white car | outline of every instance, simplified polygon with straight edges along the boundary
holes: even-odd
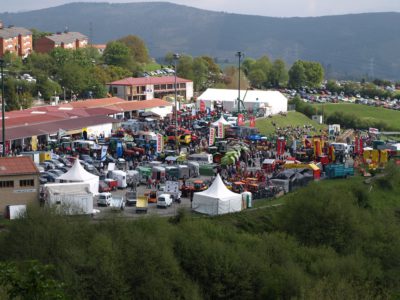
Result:
[[[172,205],[173,201],[171,195],[167,194],[161,194],[157,199],[157,207],[166,208]]]
[[[104,192],[106,193],[100,193],[98,196],[97,205],[100,206],[110,206],[110,204],[112,200],[112,194],[108,192]]]

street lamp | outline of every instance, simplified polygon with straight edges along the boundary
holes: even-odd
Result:
[[[177,108],[177,62],[180,57],[180,55],[176,53],[174,55],[173,53],[174,65],[174,72],[175,82],[174,86],[175,92],[175,133],[176,149],[177,153],[179,150],[178,131],[178,127]]]
[[[2,156],[5,157],[5,114],[5,100],[4,93],[5,95],[4,88],[4,69],[3,71],[4,65],[4,59],[2,58],[0,58],[0,64],[1,78],[1,82],[2,100]]]
[[[238,90],[238,113],[240,113],[240,81],[241,65],[241,60],[244,56],[244,53],[240,51],[239,50],[236,54],[236,55],[238,58]]]

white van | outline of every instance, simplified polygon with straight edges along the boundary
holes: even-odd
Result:
[[[112,194],[108,192],[104,193],[100,193],[98,196],[97,205],[100,206],[109,206],[112,200]]]
[[[189,155],[188,160],[189,161],[194,161],[199,163],[200,164],[212,164],[213,162],[213,155],[211,154],[205,153],[201,153],[199,154],[195,154]]]
[[[157,199],[157,207],[167,208],[168,207],[172,205],[173,200],[170,194],[161,194]]]

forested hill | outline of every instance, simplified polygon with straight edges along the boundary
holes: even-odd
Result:
[[[234,52],[238,50],[244,51],[247,56],[256,57],[266,54],[273,58],[282,58],[291,64],[295,59],[315,60],[320,62],[325,66],[328,76],[338,74],[342,77],[363,76],[367,74],[372,77],[400,79],[400,13],[381,13],[305,18],[276,18],[207,11],[169,3],[153,2],[146,3],[111,4],[105,3],[74,3],[46,9],[27,12],[0,14],[0,18],[7,25],[12,24],[29,28],[36,28],[43,31],[63,31],[67,25],[69,31],[79,31],[93,38],[93,43],[103,43],[130,34],[140,35],[146,42],[153,57],[162,57],[170,51],[195,55],[206,54],[235,62]]]

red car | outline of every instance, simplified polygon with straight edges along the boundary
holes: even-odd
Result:
[[[99,191],[100,193],[107,192],[111,192],[112,190],[112,188],[104,181],[99,181]]]

